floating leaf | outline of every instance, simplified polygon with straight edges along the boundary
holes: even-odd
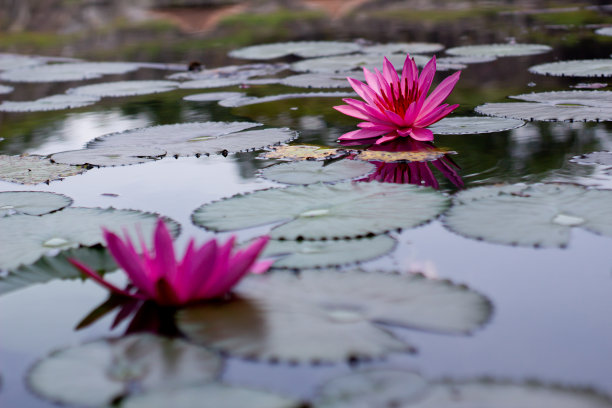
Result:
[[[360,52],[371,54],[374,54],[387,56],[391,54],[395,54],[399,53],[404,55],[404,59],[406,54],[429,54],[437,52],[445,48],[443,45],[438,43],[427,43],[414,42],[410,43],[395,43],[379,44],[363,47]]]
[[[596,164],[606,166],[612,166],[612,152],[608,151],[602,151],[598,152],[594,152],[574,157],[569,161],[581,164]]]
[[[109,166],[128,165],[153,161],[161,158],[166,155],[166,151],[153,147],[118,146],[120,147],[99,148],[91,149],[83,149],[56,153],[50,156],[51,160],[55,163],[74,165]]]
[[[335,182],[345,180],[354,179],[369,174],[375,170],[375,166],[366,162],[350,160],[342,160],[328,164],[320,161],[302,161],[287,163],[283,163],[268,167],[261,171],[261,175],[265,178],[281,183],[290,184],[310,184],[320,182]]]
[[[139,68],[137,64],[116,62],[83,62],[79,63],[68,63],[43,65],[11,70],[0,73],[0,79],[12,82],[55,82],[74,81],[92,79],[98,78],[104,75],[117,74],[122,74],[136,70]]]
[[[538,102],[555,105],[571,105],[590,106],[600,108],[612,108],[612,91],[591,91],[577,90],[575,91],[559,91],[531,93],[512,96],[510,98],[518,99],[531,102]]]
[[[153,147],[165,150],[169,156],[186,156],[204,154],[215,154],[221,152],[231,153],[261,148],[292,140],[297,136],[295,132],[286,128],[273,128],[258,130],[243,131],[261,125],[253,122],[194,122],[169,125],[163,125],[129,130],[125,132],[115,133],[102,136],[88,143],[87,147],[92,149],[105,148],[112,148],[130,146],[136,148],[142,147],[148,149]]]
[[[24,184],[37,184],[54,180],[83,173],[87,169],[80,167],[56,164],[52,163],[49,159],[41,156],[16,156],[0,155],[0,179],[6,181]]]
[[[462,286],[455,285],[447,281],[430,280],[418,275],[404,276],[394,274],[357,271],[341,272],[313,270],[299,275],[280,273],[245,278],[234,290],[236,296],[232,301],[184,309],[177,314],[177,326],[190,340],[236,356],[266,360],[303,361],[336,361],[344,359],[382,356],[390,352],[411,350],[410,346],[376,324],[381,323],[408,328],[451,334],[466,334],[478,328],[488,320],[491,310],[490,303],[485,297]]]
[[[45,63],[44,59],[35,57],[13,54],[4,53],[0,53],[0,71],[19,69],[31,66],[37,65],[41,65]]]
[[[314,73],[312,74],[300,74],[287,77],[280,80],[279,83],[286,86],[308,88],[351,88],[350,84],[347,80],[345,75],[337,75],[321,73]],[[363,81],[365,80],[363,73],[356,72],[350,74],[351,77]]]
[[[0,104],[0,111],[7,112],[27,112],[46,111],[70,109],[78,108],[91,105],[99,101],[99,98],[94,96],[80,95],[62,95],[55,95],[32,101],[5,101]]]
[[[448,117],[428,127],[435,134],[474,134],[500,132],[509,130],[523,126],[525,122],[521,120],[473,116],[471,117]]]
[[[382,68],[383,59],[380,55],[372,54],[357,54],[350,55],[309,59],[296,62],[291,65],[291,69],[298,72],[334,73],[354,71],[364,66],[370,68],[377,67]],[[395,67],[402,67],[406,57],[406,55],[392,54],[387,57]]]
[[[265,44],[246,47],[235,50],[229,53],[229,56],[236,58],[260,60],[274,59],[290,55],[306,58],[320,57],[333,55],[348,54],[359,51],[361,47],[357,43],[347,42],[323,41],[305,41],[301,42],[293,42]]]
[[[497,57],[520,56],[533,55],[548,52],[552,50],[550,46],[539,44],[489,44],[485,45],[477,45],[456,47],[445,50],[448,55],[467,56],[492,56]]]
[[[184,100],[188,101],[201,102],[218,101],[231,98],[241,97],[246,94],[239,92],[207,92],[209,93],[204,93],[189,95],[183,98]]]
[[[167,78],[175,80],[188,80],[225,79],[236,79],[245,80],[253,77],[270,76],[278,73],[289,68],[289,64],[279,63],[272,64],[264,63],[250,64],[226,66],[202,70],[177,73],[171,75]]]
[[[199,89],[218,88],[239,85],[245,82],[247,80],[236,78],[214,78],[212,79],[204,79],[187,81],[180,84],[180,89]]]
[[[132,81],[124,81],[100,83],[68,89],[67,94],[91,96],[100,98],[107,97],[119,97],[141,95],[151,94],[165,92],[173,90],[179,85],[177,82],[156,80],[136,80]]]
[[[359,160],[383,162],[387,163],[404,162],[419,162],[432,161],[440,158],[447,154],[454,153],[446,150],[434,147],[426,150],[402,151],[388,151],[366,150],[359,152],[355,158]]]
[[[194,211],[192,218],[196,225],[215,231],[227,231],[275,223],[282,223],[270,232],[271,238],[301,239],[349,238],[382,233],[392,229],[416,227],[427,222],[436,216],[448,206],[448,199],[433,189],[404,185],[373,182],[369,183],[341,182],[333,185],[319,183],[305,186],[295,186],[256,191],[252,193],[238,195],[219,201],[203,205]]]
[[[2,85],[0,85],[0,94],[6,94],[11,93],[14,89],[13,87]]]
[[[396,241],[387,235],[381,235],[371,238],[344,240],[308,241],[288,241],[270,240],[261,257],[274,257],[284,255],[273,264],[273,268],[292,269],[303,269],[342,266],[366,261],[383,256],[392,251],[396,245]]]
[[[609,108],[601,108],[585,106],[567,105],[553,105],[541,103],[517,102],[511,102],[507,103],[488,103],[476,107],[475,111],[481,114],[506,118],[511,118],[532,121],[612,121],[612,110]]]
[[[140,334],[119,338],[94,341],[83,345],[57,351],[35,364],[29,373],[27,378],[30,388],[40,396],[58,403],[90,407],[108,406],[118,399],[139,391],[160,390],[170,390],[177,387],[205,383],[214,380],[221,370],[222,362],[218,356],[211,352],[178,339],[170,339],[147,334]]]
[[[450,62],[444,60],[446,59],[436,60],[436,71],[460,70],[468,67],[464,63]],[[417,66],[424,67],[431,59],[431,57],[420,55],[415,55],[411,57],[413,57]],[[396,68],[399,69],[403,66],[403,63]]]
[[[577,83],[579,84],[569,86],[572,88],[581,89],[599,89],[604,88],[608,86],[606,83]]]
[[[151,237],[159,215],[132,210],[124,210],[93,208],[71,208],[37,217],[26,215],[15,215],[8,217],[0,218],[0,269],[12,269],[22,264],[30,264],[48,252],[73,248],[80,246],[91,246],[103,243],[102,227],[122,235],[124,230],[129,232],[133,241],[137,238],[137,226],[141,230],[144,237]],[[179,225],[171,220],[167,220],[167,224],[174,235],[178,235]],[[19,230],[18,234],[12,233]]]
[[[549,63],[533,66],[529,68],[529,72],[537,74],[556,76],[581,77],[608,77],[612,76],[612,59],[593,59],[589,60],[572,60]]]
[[[467,56],[462,56],[444,57],[437,59],[437,63],[446,64],[468,64],[466,65],[472,64],[485,63],[495,61],[498,57],[491,55],[486,56],[474,55]]]
[[[583,228],[595,233],[612,237],[612,191],[587,189],[575,184],[517,184],[505,186],[495,186],[479,187],[456,193],[454,204],[445,215],[444,223],[447,228],[461,235],[494,243],[513,245],[545,247],[563,247],[569,243],[571,228]]]
[[[263,153],[260,157],[267,159],[296,160],[324,160],[341,157],[342,156],[348,154],[348,152],[342,149],[329,148],[312,145],[283,145],[273,148],[273,151]]]
[[[595,32],[596,34],[608,36],[612,36],[612,27],[602,27],[604,28],[597,29]]]
[[[72,203],[72,199],[64,195],[49,192],[33,191],[11,191],[9,192],[0,192],[0,217],[17,214],[36,215],[41,215],[60,210],[68,206]]]
[[[261,97],[253,97],[245,96],[221,100],[219,104],[225,107],[238,107],[256,104],[289,99],[312,98],[318,98],[325,97],[338,98],[356,96],[355,92],[312,92],[310,93],[291,93]]]

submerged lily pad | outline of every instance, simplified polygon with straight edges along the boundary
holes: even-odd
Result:
[[[485,45],[478,45],[464,46],[451,48],[446,50],[446,53],[450,55],[465,56],[492,56],[497,57],[520,56],[533,55],[548,52],[552,50],[551,46],[539,44],[489,44]]]
[[[383,55],[388,56],[386,55],[401,53],[405,59],[406,54],[429,54],[437,52],[445,48],[443,45],[438,43],[431,43],[414,42],[410,43],[395,43],[379,44],[363,47],[360,52],[371,54]]]
[[[297,136],[295,132],[287,128],[273,128],[258,130],[244,130],[261,125],[253,122],[194,122],[169,125],[165,125],[134,129],[123,132],[104,135],[88,143],[87,148],[91,149],[129,147],[148,149],[153,147],[165,150],[169,156],[187,156],[203,154],[214,154],[222,152],[231,153],[261,148],[292,140]]]
[[[571,105],[590,106],[600,108],[612,108],[612,91],[575,90],[573,91],[561,91],[541,92],[516,95],[517,96],[510,96],[510,98],[533,102],[537,102],[555,105]]]
[[[273,268],[290,269],[302,269],[332,267],[352,264],[367,261],[385,255],[393,250],[396,245],[396,241],[387,235],[380,235],[372,238],[345,240],[307,241],[288,241],[270,240],[261,257],[274,257],[284,255],[273,263]]]
[[[311,145],[283,145],[281,146],[275,147],[273,151],[263,153],[260,157],[267,159],[294,160],[324,160],[341,157],[342,156],[348,154],[348,152],[342,149],[329,148]]]
[[[103,243],[102,227],[122,235],[124,230],[128,231],[133,240],[137,241],[137,228],[141,229],[143,237],[151,237],[158,218],[157,214],[131,210],[124,210],[93,208],[71,208],[37,217],[26,215],[16,215],[0,219],[0,269],[12,269],[22,264],[30,264],[48,252],[84,246],[91,246]],[[178,235],[180,227],[177,223],[171,220],[165,220],[174,236]]]
[[[234,290],[235,298],[231,301],[202,306],[196,306],[181,310],[177,316],[178,327],[190,340],[239,357],[302,362],[307,361],[338,361],[344,359],[382,356],[390,352],[411,350],[410,346],[379,326],[380,323],[414,329],[450,334],[466,334],[478,328],[488,320],[491,310],[490,302],[481,295],[466,288],[446,281],[430,280],[418,275],[404,276],[393,274],[356,271],[348,272],[318,271],[314,270],[298,275],[278,273],[246,277]]]
[[[17,214],[36,215],[41,215],[60,210],[68,206],[72,203],[72,199],[64,195],[49,192],[35,191],[10,191],[8,192],[0,192],[0,217]]]
[[[298,239],[315,239],[354,237],[383,233],[392,229],[411,228],[426,223],[436,216],[448,206],[448,199],[433,189],[404,185],[373,182],[365,183],[342,182],[332,185],[318,183],[305,186],[295,186],[256,191],[252,193],[238,195],[219,201],[203,205],[194,211],[192,218],[196,225],[215,231],[227,231],[269,224],[282,223],[270,232],[271,238]]]
[[[532,121],[612,121],[612,110],[609,108],[601,108],[589,106],[567,105],[554,105],[542,103],[518,102],[510,102],[506,103],[488,103],[476,107],[475,111],[481,114],[506,118],[511,118]]]
[[[291,93],[261,97],[253,97],[245,96],[226,99],[220,101],[219,105],[226,107],[239,107],[262,103],[289,99],[312,98],[319,98],[323,97],[338,98],[356,96],[355,92],[312,92],[308,93]]]
[[[11,93],[14,89],[13,87],[2,85],[0,85],[0,94],[6,94]]]
[[[240,97],[246,94],[239,92],[209,92],[207,93],[202,93],[185,96],[183,99],[187,101],[202,102],[218,101],[226,99]]]
[[[351,160],[343,160],[327,164],[320,161],[302,161],[287,163],[283,163],[268,167],[261,171],[261,175],[265,178],[281,183],[298,185],[299,184],[310,184],[320,182],[335,182],[344,180],[353,179],[372,173],[376,167],[372,164],[367,162]]]
[[[29,373],[27,378],[30,388],[40,396],[58,403],[90,407],[108,406],[118,399],[128,396],[136,392],[155,390],[171,390],[179,386],[195,385],[212,381],[218,376],[222,367],[222,361],[216,354],[178,339],[169,339],[148,334],[140,334],[119,338],[94,341],[83,345],[57,351],[35,364]]]
[[[107,97],[118,97],[142,95],[165,92],[173,90],[179,85],[177,82],[156,80],[136,80],[132,81],[124,81],[100,83],[68,89],[67,94],[92,96],[100,98]]]
[[[347,80],[345,75],[337,75],[321,73],[313,73],[311,74],[300,74],[287,77],[279,80],[279,83],[286,86],[306,88],[351,88],[350,84]],[[357,72],[349,74],[353,78],[363,81],[365,80],[363,73]]]
[[[37,184],[61,179],[65,177],[71,176],[83,173],[87,170],[82,167],[64,165],[52,163],[48,158],[33,155],[17,156],[0,155],[0,180],[23,184]]]
[[[512,119],[497,118],[473,116],[471,117],[448,117],[428,127],[435,134],[472,134],[489,133],[505,131],[517,128],[522,126],[526,123],[522,120]]]
[[[301,42],[291,42],[256,45],[238,49],[230,52],[229,56],[236,58],[259,60],[273,59],[291,55],[306,58],[320,57],[333,55],[348,54],[359,51],[361,47],[357,43],[347,42],[325,41],[303,41]]]
[[[99,101],[99,97],[84,95],[55,95],[32,101],[5,101],[0,104],[0,111],[7,112],[27,112],[46,111],[70,109],[83,107],[91,105]]]
[[[78,63],[67,63],[43,65],[5,71],[0,74],[0,79],[12,82],[55,82],[74,81],[92,79],[98,78],[104,75],[117,74],[122,74],[136,70],[139,68],[138,64],[115,62],[82,62]]]
[[[571,228],[582,228],[595,233],[612,237],[612,191],[588,189],[576,185],[552,184],[517,184],[505,186],[491,186],[469,189],[456,194],[454,204],[445,215],[444,223],[447,228],[466,237],[485,240],[489,242],[512,245],[546,247],[564,247],[569,243]]]
[[[134,164],[157,160],[166,155],[166,151],[155,147],[148,147],[120,146],[118,147],[88,149],[83,149],[56,153],[50,156],[51,160],[55,163],[74,165],[109,166],[129,165]]]
[[[606,166],[612,166],[612,152],[608,151],[602,151],[598,152],[594,152],[574,157],[569,161],[581,164],[596,164]]]
[[[592,59],[590,60],[576,60],[562,61],[542,64],[530,67],[529,72],[536,74],[540,74],[554,76],[583,77],[608,77],[612,76],[612,59]]]

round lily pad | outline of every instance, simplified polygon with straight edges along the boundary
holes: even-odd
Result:
[[[523,126],[525,122],[521,120],[514,119],[483,117],[473,116],[471,117],[447,117],[432,125],[428,128],[435,134],[474,134],[500,132],[509,130]]]
[[[357,43],[347,42],[323,41],[304,41],[302,42],[293,42],[256,45],[238,49],[229,53],[229,56],[236,58],[260,60],[274,59],[290,55],[306,58],[320,57],[333,55],[348,54],[359,51],[361,47]]]
[[[497,57],[520,56],[533,55],[548,52],[552,50],[551,46],[539,44],[489,44],[485,45],[477,45],[456,47],[445,50],[448,55],[467,56],[492,56]]]
[[[0,180],[23,184],[37,184],[54,180],[83,173],[86,169],[81,167],[57,164],[53,163],[47,158],[40,156],[30,155],[18,156],[0,155]]]
[[[179,85],[177,82],[157,80],[136,80],[132,81],[127,81],[109,82],[83,86],[69,89],[66,94],[93,96],[99,98],[108,97],[118,97],[142,95],[165,92],[173,90]]]
[[[203,306],[196,306],[181,310],[177,315],[177,326],[192,341],[239,357],[300,362],[311,361],[337,361],[345,359],[383,356],[390,352],[411,350],[410,346],[379,326],[380,323],[447,334],[466,334],[478,328],[488,320],[492,308],[485,297],[462,286],[445,281],[430,280],[418,275],[405,276],[394,274],[356,271],[342,272],[312,270],[299,276],[282,273],[247,276],[234,290],[235,298],[231,301]]]
[[[143,237],[151,237],[159,215],[132,210],[125,210],[93,208],[70,208],[37,217],[26,215],[15,215],[8,217],[0,218],[0,248],[0,269],[12,269],[21,264],[30,264],[48,252],[84,246],[91,246],[103,243],[102,227],[122,235],[124,230],[128,232],[134,241],[138,241],[137,229],[141,229]],[[178,235],[180,226],[170,219],[166,223],[174,235]]]
[[[414,42],[410,43],[395,43],[379,44],[363,47],[360,52],[371,54],[383,55],[387,56],[391,54],[395,54],[399,53],[404,55],[404,59],[406,54],[429,54],[437,52],[445,48],[443,45],[438,43],[431,43]]]
[[[14,89],[14,88],[10,86],[0,85],[0,94],[6,94],[11,93]]]
[[[518,99],[530,102],[537,102],[555,105],[569,105],[590,106],[600,108],[612,108],[612,91],[576,90],[571,91],[561,91],[541,92],[516,95],[517,96],[510,96],[510,98]]]
[[[55,163],[74,165],[109,166],[128,165],[157,160],[166,155],[166,151],[155,147],[118,146],[120,147],[115,147],[88,149],[84,149],[55,153],[49,157]]]
[[[12,82],[55,82],[74,81],[92,79],[98,78],[104,75],[117,74],[122,74],[136,70],[140,67],[136,64],[116,62],[82,62],[78,63],[67,63],[43,65],[5,71],[0,74],[0,79]]]
[[[351,88],[350,84],[347,80],[345,75],[337,75],[321,73],[308,73],[306,74],[300,74],[287,77],[279,80],[280,84],[287,86],[305,88]],[[351,77],[363,81],[365,80],[363,74],[358,72],[349,74]]]
[[[268,159],[293,160],[325,160],[340,157],[347,154],[346,150],[310,145],[281,145],[283,146],[274,147],[273,151],[263,153],[260,157]]]
[[[608,151],[602,151],[598,152],[594,152],[574,157],[569,161],[581,164],[596,164],[606,166],[612,166],[612,152]]]
[[[498,58],[493,55],[464,55],[466,56],[461,56],[443,57],[436,60],[437,63],[446,64],[468,64],[466,65],[472,64],[485,63],[494,61]]]
[[[235,78],[212,78],[208,79],[201,79],[188,81],[181,83],[179,87],[182,89],[198,89],[219,88],[232,86],[236,85],[240,85],[246,81],[245,79]]]
[[[244,95],[244,93],[238,92],[210,92],[206,93],[202,93],[185,96],[183,99],[187,101],[202,102],[218,101],[226,99],[240,97]]]
[[[364,67],[382,67],[383,60],[381,56],[376,54],[356,54],[352,55],[348,55],[308,59],[296,62],[291,65],[291,70],[299,72],[332,73],[349,72]],[[395,67],[402,67],[406,57],[405,55],[393,54],[387,56],[388,58]]]
[[[510,102],[506,103],[488,103],[476,107],[475,111],[481,114],[499,117],[525,120],[532,121],[608,121],[612,120],[612,110],[609,108],[573,105],[554,105],[542,103],[518,102]]]
[[[272,264],[272,268],[291,269],[302,269],[332,267],[352,264],[371,260],[387,254],[395,248],[397,241],[385,234],[370,238],[343,240],[309,241],[287,241],[273,240],[269,241],[262,255],[263,258],[282,256]]]
[[[226,99],[220,101],[219,104],[225,107],[238,107],[257,104],[289,99],[312,98],[319,98],[323,97],[338,98],[354,96],[357,95],[353,92],[311,92],[309,93],[291,93],[261,97],[253,97],[245,96]]]
[[[231,153],[261,148],[292,140],[297,136],[295,132],[286,128],[273,128],[258,130],[244,130],[261,125],[253,122],[195,122],[149,127],[129,130],[125,132],[115,133],[102,136],[88,143],[87,148],[91,149],[124,147],[141,148],[146,151],[152,147],[158,148],[166,151],[169,156],[187,156],[203,154],[214,154],[222,152]]]
[[[612,59],[593,59],[589,60],[576,60],[562,61],[542,64],[530,67],[529,72],[536,74],[555,76],[582,77],[608,77],[612,76]]]
[[[595,31],[596,34],[607,36],[612,36],[612,27],[602,27],[604,28],[600,28]]]
[[[72,199],[64,195],[49,192],[29,191],[10,191],[8,192],[0,192],[0,217],[17,214],[40,215],[49,213],[60,210],[68,206],[72,203]]]
[[[99,101],[99,97],[84,95],[55,95],[32,101],[5,101],[0,104],[0,111],[7,112],[27,112],[46,111],[70,109],[83,107],[91,105]]]
[[[288,163],[283,163],[268,167],[261,171],[261,175],[265,178],[281,183],[298,185],[299,184],[310,184],[320,182],[334,182],[351,179],[355,179],[373,172],[376,167],[372,164],[367,162],[350,160],[341,160],[329,164],[319,161],[300,161]]]
[[[166,338],[147,334],[139,334],[120,338],[100,340],[57,351],[35,364],[29,373],[27,378],[30,388],[39,395],[54,402],[89,407],[108,406],[118,399],[139,392],[154,390],[171,390],[179,386],[195,385],[212,381],[218,376],[222,366],[222,360],[215,354],[203,348],[191,345],[183,340]]]
[[[445,215],[444,223],[447,228],[461,235],[494,243],[525,246],[548,247],[563,247],[569,244],[571,228],[582,228],[595,233],[612,237],[612,191],[588,189],[575,185],[550,183],[552,184],[518,184],[503,186],[494,186],[478,187],[457,193],[453,205]]]
[[[45,64],[45,60],[41,58],[37,57],[28,56],[15,54],[4,53],[0,53],[0,71],[19,69],[36,65],[40,65]]]
[[[196,225],[215,231],[227,231],[275,223],[282,223],[270,232],[271,238],[301,239],[349,238],[381,233],[394,229],[415,227],[431,220],[448,206],[448,199],[433,189],[404,185],[373,182],[365,183],[341,182],[333,185],[317,183],[305,186],[295,186],[256,191],[248,194],[238,195],[219,201],[203,205],[194,211],[191,218]]]

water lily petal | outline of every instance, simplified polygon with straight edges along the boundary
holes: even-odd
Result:
[[[158,221],[154,235],[155,258],[155,262],[162,277],[165,276],[168,284],[174,287],[174,284],[177,279],[177,264],[175,256],[172,237],[161,217]]]
[[[360,119],[364,120],[368,120],[369,116],[364,113],[360,110],[352,106],[346,105],[337,105],[339,106],[334,106],[333,108],[342,113],[348,116],[351,116]]]
[[[367,139],[382,135],[387,131],[377,130],[358,129],[358,130],[353,131],[346,133],[338,138],[340,140],[350,140]]]
[[[123,296],[140,299],[145,297],[137,294],[133,294],[121,289],[114,285],[106,281],[97,273],[84,264],[75,259],[71,258],[67,260],[74,266],[82,272],[91,278],[99,284],[114,292]]]
[[[419,97],[427,94],[432,83],[436,70],[436,58],[434,55],[431,60],[426,64],[421,73],[419,77],[418,83],[418,87]]]
[[[420,117],[415,121],[414,126],[419,127],[425,127],[430,125],[440,120],[445,117],[458,107],[460,105],[457,104],[453,105],[441,105],[426,116],[424,117]]]
[[[442,103],[448,96],[452,91],[459,78],[462,71],[458,71],[443,80],[436,88],[427,98],[425,101],[421,111],[421,115],[426,115],[432,111],[436,107]]]
[[[429,141],[433,140],[433,133],[431,130],[423,128],[412,128],[411,136],[416,140],[421,141]]]

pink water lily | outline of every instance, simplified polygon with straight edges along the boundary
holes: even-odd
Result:
[[[435,56],[426,64],[420,75],[414,60],[407,55],[400,78],[392,63],[385,56],[382,73],[376,68],[374,74],[364,67],[364,72],[367,85],[353,78],[347,78],[352,87],[364,101],[347,98],[342,100],[348,104],[333,107],[342,113],[365,121],[358,124],[359,129],[342,135],[339,140],[355,140],[376,139],[375,143],[379,144],[403,137],[409,137],[419,141],[433,141],[433,132],[425,128],[442,119],[460,105],[441,104],[452,91],[460,75],[460,70],[444,79],[435,90],[428,95],[436,70],[436,60]]]
[[[170,306],[178,306],[202,300],[222,297],[248,273],[264,273],[274,261],[268,260],[256,262],[257,258],[269,240],[269,236],[260,238],[243,250],[233,251],[235,239],[233,235],[225,244],[219,245],[214,238],[197,248],[193,238],[189,243],[182,260],[177,261],[171,235],[161,218],[157,224],[153,239],[154,253],[150,253],[141,241],[141,255],[137,251],[126,233],[124,241],[117,235],[105,229],[103,233],[109,251],[118,264],[127,274],[131,282],[127,289],[121,289],[105,280],[93,270],[75,259],[69,259],[73,265],[100,284],[116,293],[133,298],[145,300],[152,300],[161,305]]]

